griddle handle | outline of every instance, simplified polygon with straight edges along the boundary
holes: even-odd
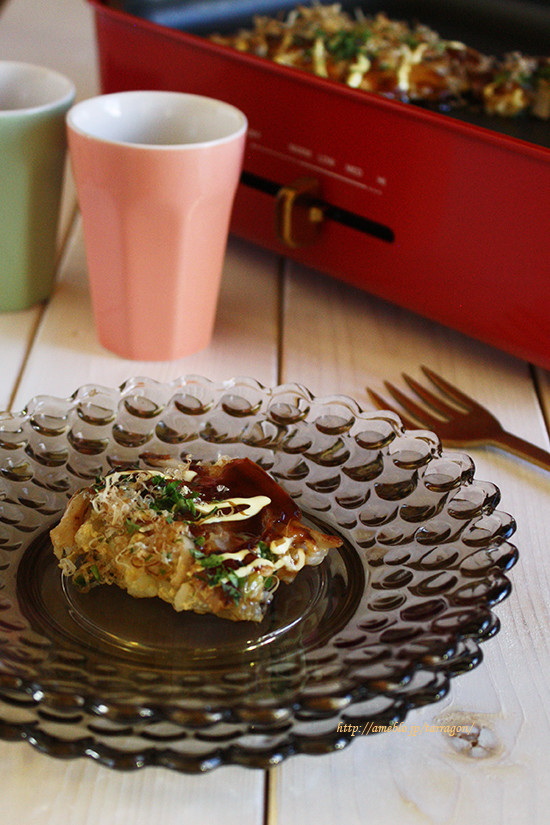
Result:
[[[289,185],[281,187],[276,195],[275,208],[275,220],[277,237],[286,247],[297,248],[311,245],[317,240],[324,218],[324,208],[320,198],[320,184],[317,179],[310,177],[301,177]]]

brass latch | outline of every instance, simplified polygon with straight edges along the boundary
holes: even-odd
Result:
[[[277,236],[281,242],[292,248],[302,247],[314,243],[318,236],[324,217],[324,206],[320,200],[320,182],[314,178],[302,177],[290,184],[281,188],[277,194],[275,212]]]

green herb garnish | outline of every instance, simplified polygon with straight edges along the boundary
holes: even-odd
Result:
[[[139,531],[141,526],[137,524],[130,519],[128,517],[125,521],[125,525],[126,531],[128,534],[132,535]]]
[[[197,549],[191,549],[191,554],[199,563],[202,569],[200,573],[195,574],[200,580],[205,581],[210,587],[220,586],[224,592],[232,598],[237,605],[242,595],[241,589],[242,579],[236,575],[234,571],[230,569],[225,565],[225,561],[222,556],[215,554],[206,555],[201,551]]]
[[[178,518],[182,520],[196,520],[198,513],[195,502],[199,497],[198,493],[190,491],[181,481],[175,480],[168,481],[161,476],[156,476],[151,479],[154,499],[149,507],[156,512],[168,512],[174,518]]]
[[[90,570],[94,578],[97,582],[101,582],[102,581],[101,576],[99,572],[99,570],[96,564],[93,564],[90,568]]]
[[[268,544],[263,541],[259,541],[257,547],[260,557],[272,562],[276,561],[276,555],[270,551]]]
[[[235,604],[238,604],[242,594],[240,589],[242,580],[231,571],[229,571],[227,580],[221,582],[221,586],[224,592],[234,600]]]
[[[370,31],[367,29],[357,31],[341,31],[331,35],[325,35],[325,46],[328,52],[337,60],[348,61],[354,59],[370,37]]]

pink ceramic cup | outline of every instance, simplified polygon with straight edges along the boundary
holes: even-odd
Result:
[[[104,95],[77,103],[67,114],[68,140],[82,218],[94,319],[101,344],[124,358],[144,360],[174,360],[207,347],[212,336],[232,207],[241,169],[247,128],[247,118],[234,106],[210,98],[174,92],[140,91]]]

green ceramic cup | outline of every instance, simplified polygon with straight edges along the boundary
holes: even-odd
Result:
[[[0,311],[21,310],[47,298],[51,293],[55,274],[57,235],[66,151],[65,114],[74,100],[75,88],[71,80],[47,68],[19,62],[0,61]]]

